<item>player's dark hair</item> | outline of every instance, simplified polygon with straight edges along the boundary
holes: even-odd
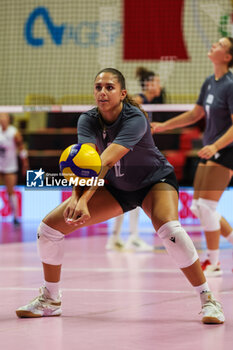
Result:
[[[227,37],[228,41],[229,39],[230,44],[231,44],[229,49],[229,53],[232,57],[232,59],[229,61],[228,66],[229,68],[233,67],[233,39],[232,37]]]
[[[105,68],[98,72],[95,78],[96,81],[97,76],[104,72],[114,74],[112,75],[116,76],[119,83],[121,87],[121,89],[126,89],[126,86],[125,79],[122,73],[118,70],[114,68]],[[148,119],[148,115],[147,114],[133,98],[127,93],[127,94],[123,102],[124,103],[128,103],[140,109],[147,119]]]
[[[136,69],[136,77],[139,79],[142,89],[146,88],[145,87],[145,82],[150,80],[157,76],[154,72],[149,70],[141,66]]]

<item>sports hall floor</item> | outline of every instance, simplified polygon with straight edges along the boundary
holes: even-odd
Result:
[[[147,242],[155,245],[154,253],[106,252],[105,247],[107,236],[111,229],[111,222],[80,230],[66,238],[66,253],[63,268],[62,282],[63,298],[63,315],[59,317],[32,319],[18,319],[15,314],[15,309],[31,300],[38,295],[38,288],[41,284],[42,278],[41,266],[37,255],[35,242],[37,222],[21,223],[21,227],[15,228],[10,222],[0,223],[0,338],[0,349],[13,350],[41,349],[72,350],[106,349],[111,350],[168,350],[203,350],[212,349],[216,350],[232,348],[233,338],[233,291],[232,252],[231,246],[221,239],[221,262],[224,273],[222,277],[208,279],[209,283],[216,296],[222,303],[225,311],[226,321],[224,325],[202,325],[201,320],[199,298],[185,279],[180,271],[175,267],[163,248],[159,239],[155,237],[150,223],[141,215],[140,220],[140,234]],[[204,257],[205,241],[198,227],[187,227],[200,255]],[[123,227],[123,233],[127,235],[127,222]]]

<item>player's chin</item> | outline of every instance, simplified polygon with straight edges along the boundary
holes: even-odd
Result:
[[[102,110],[105,111],[110,107],[106,104],[108,103],[98,103],[97,106],[100,111]]]

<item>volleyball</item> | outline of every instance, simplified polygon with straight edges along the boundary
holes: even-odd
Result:
[[[73,144],[65,149],[62,153],[59,162],[60,170],[62,174],[68,181],[72,178],[88,179],[96,177],[99,175],[101,168],[101,161],[100,157],[98,153],[94,148],[89,145],[85,144]]]

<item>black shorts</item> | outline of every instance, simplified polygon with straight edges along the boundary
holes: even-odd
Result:
[[[233,147],[227,147],[229,148],[224,148],[218,151],[214,156],[207,160],[205,159],[200,159],[200,162],[204,164],[209,160],[219,164],[229,169],[233,170]]]
[[[165,183],[169,184],[174,187],[177,192],[179,192],[179,186],[174,172],[171,172],[165,177],[161,179],[150,185],[138,190],[134,191],[127,191],[121,190],[108,184],[105,184],[105,187],[112,195],[118,202],[122,208],[123,212],[126,212],[131,210],[137,207],[138,206],[142,206],[143,201],[146,196],[150,190],[155,184],[160,183]]]

